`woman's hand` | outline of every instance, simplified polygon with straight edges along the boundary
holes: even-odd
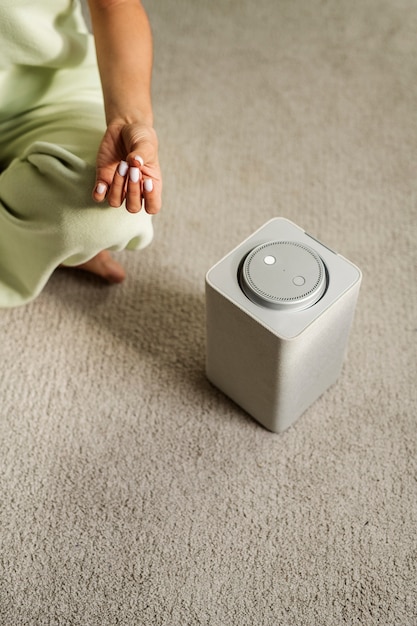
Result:
[[[130,212],[135,213],[141,210],[143,200],[146,213],[155,214],[161,209],[162,180],[158,158],[158,141],[155,131],[152,127],[138,123],[129,123],[115,121],[109,124],[99,148],[96,166],[96,181],[93,193],[94,201],[101,202],[106,198],[110,206],[117,207],[125,201],[126,209]]]

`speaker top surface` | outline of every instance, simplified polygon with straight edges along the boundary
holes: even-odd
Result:
[[[322,296],[326,288],[326,270],[323,262],[319,255],[310,247],[302,243],[294,241],[269,241],[255,247],[246,257],[243,262],[241,272],[241,287],[248,298],[257,304],[269,308],[279,310],[301,310],[309,307],[316,303]]]
[[[351,290],[357,293],[361,282],[361,272],[355,265],[310,235],[288,219],[278,217],[269,221],[228,253],[207,272],[206,283],[208,293],[213,290],[282,339],[292,339],[299,336],[309,326],[317,320],[345,294]],[[263,273],[268,269],[272,270],[270,274]]]

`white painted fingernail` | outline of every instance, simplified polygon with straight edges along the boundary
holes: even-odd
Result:
[[[153,183],[152,179],[148,178],[146,179],[145,179],[143,184],[145,192],[151,192],[153,189]]]
[[[106,192],[107,188],[107,186],[103,183],[99,182],[101,183],[98,183],[96,188],[96,192],[100,195]]]
[[[121,161],[119,165],[118,170],[119,175],[124,176],[125,176],[129,168],[128,163],[124,161]]]
[[[141,156],[137,155],[134,158],[134,160],[139,162],[140,166],[143,166],[144,164],[144,162]]]
[[[129,177],[130,181],[136,183],[139,181],[140,177],[140,172],[139,168],[134,167],[130,167],[129,173]]]

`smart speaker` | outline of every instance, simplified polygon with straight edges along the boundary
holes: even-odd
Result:
[[[312,403],[338,379],[344,359],[361,281],[361,272],[357,267],[287,219],[276,218],[269,221],[212,267],[206,275],[206,313],[207,331],[206,372],[209,380],[270,431],[279,433],[291,426]]]

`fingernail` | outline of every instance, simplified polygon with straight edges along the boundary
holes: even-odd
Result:
[[[153,183],[152,179],[148,178],[146,179],[145,179],[143,184],[145,192],[151,192],[153,189]]]
[[[134,158],[134,160],[139,162],[140,166],[143,166],[144,164],[144,162],[141,156],[137,155]]]
[[[136,183],[139,181],[140,177],[140,172],[139,168],[134,167],[130,167],[129,173],[129,177],[130,181]]]
[[[119,175],[124,176],[125,176],[129,168],[128,163],[124,161],[121,161],[119,165],[118,170]]]
[[[96,187],[96,192],[100,195],[106,192],[107,188],[107,186],[103,183],[98,183]]]

